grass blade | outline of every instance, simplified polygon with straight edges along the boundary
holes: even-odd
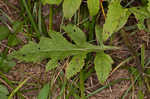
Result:
[[[23,0],[23,4],[27,12],[27,14],[29,18],[34,29],[37,34],[37,38],[38,37],[41,35],[39,31],[33,18],[31,13],[25,0]]]
[[[19,84],[19,86],[14,89],[8,98],[8,99],[12,99],[12,98],[17,91],[31,78],[29,77],[27,78],[22,82]]]

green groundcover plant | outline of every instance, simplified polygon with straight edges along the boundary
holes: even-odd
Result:
[[[0,20],[7,26],[0,25],[0,41],[7,39],[8,41],[6,47],[4,51],[0,52],[0,69],[5,72],[8,72],[12,67],[16,65],[15,61],[12,59],[17,59],[22,62],[30,62],[37,63],[47,60],[46,66],[45,67],[47,72],[51,70],[54,71],[60,64],[60,63],[67,59],[68,63],[64,69],[63,74],[65,74],[63,85],[60,94],[65,90],[67,79],[73,79],[77,77],[76,75],[79,73],[79,82],[76,84],[79,84],[79,93],[79,98],[89,97],[99,91],[97,91],[85,96],[84,91],[85,93],[84,82],[89,76],[91,72],[83,75],[83,73],[89,69],[93,72],[93,68],[87,67],[88,61],[92,62],[92,66],[93,66],[96,72],[100,84],[104,84],[112,70],[112,65],[114,62],[110,55],[106,52],[109,50],[114,50],[121,49],[117,46],[111,46],[106,43],[108,40],[115,39],[112,37],[116,32],[124,34],[122,32],[126,33],[125,26],[131,16],[136,19],[135,27],[140,30],[145,30],[143,31],[149,32],[150,6],[150,0],[141,0],[142,4],[132,7],[131,3],[135,0],[130,1],[126,0],[127,5],[125,6],[120,3],[124,0],[41,0],[37,1],[33,7],[33,13],[32,13],[29,2],[25,0],[22,0],[23,7],[22,11],[26,11],[27,19],[25,15],[23,22],[17,21],[12,21],[7,17],[11,23],[7,24],[2,16]],[[42,5],[49,4],[50,6],[50,18],[48,19],[53,19],[53,12],[51,8],[55,6],[61,6],[63,15],[62,20],[60,27],[61,32],[57,32],[52,29],[52,20],[50,20],[48,34],[47,32],[45,24],[43,25],[45,18],[42,17]],[[9,53],[9,48],[14,47],[22,43],[18,36],[17,38],[18,33],[23,31],[24,26],[27,26],[31,36],[28,38],[29,42],[23,46],[18,50],[13,49],[11,53]],[[143,77],[148,87],[150,93],[150,88],[146,78],[146,81],[144,77],[145,76],[141,76],[138,67],[128,67],[135,79],[133,83],[125,93],[122,99],[125,97],[135,83],[143,80],[142,77]],[[5,99],[10,98],[28,81],[28,77],[13,91],[9,97],[8,96],[9,93],[7,88],[0,84],[0,97],[3,97]],[[142,73],[149,74],[149,69],[145,70],[145,67],[149,65],[150,62],[146,63],[145,60],[145,50],[144,43],[141,49],[141,54],[136,52],[134,53],[138,55],[132,55],[139,58],[138,54],[142,57],[138,60],[143,70]],[[37,98],[40,99],[46,99],[50,95],[51,85],[49,81],[41,90]],[[104,16],[105,20],[104,24],[100,26],[96,21],[99,20],[100,10]],[[103,88],[107,88],[114,83],[110,83],[97,90],[103,90]],[[87,9],[82,10],[82,2],[86,3]],[[88,15],[82,16],[80,10],[86,11]],[[102,1],[107,2],[108,6],[104,6],[104,10],[103,7]],[[129,57],[128,59],[124,61],[120,64],[125,63],[134,57]],[[88,17],[84,25],[83,21],[85,17]],[[68,20],[67,24],[63,24],[64,20]],[[81,17],[81,23],[75,22],[80,20],[81,15],[83,19]],[[32,37],[34,37],[35,41],[31,41]],[[140,89],[139,93],[143,95],[143,93]],[[83,27],[88,31],[84,32]],[[130,52],[133,54],[130,48],[128,47]],[[69,91],[73,89],[68,88]],[[37,5],[41,5],[38,8]],[[107,13],[105,17],[105,15],[107,9]],[[29,23],[31,26],[28,27]],[[1,46],[3,44],[0,42]],[[81,76],[86,76],[85,78]],[[89,41],[95,41],[93,42]]]
[[[113,61],[110,56],[104,53],[104,50],[107,50],[116,49],[116,47],[108,46],[101,45],[101,46],[92,45],[86,41],[86,36],[83,31],[74,25],[70,25],[72,24],[63,27],[63,28],[65,31],[71,38],[75,44],[73,44],[65,39],[61,33],[52,31],[49,33],[51,38],[43,37],[41,37],[40,41],[38,44],[30,41],[29,44],[26,45],[21,49],[10,54],[9,57],[17,58],[18,59],[22,61],[29,62],[38,62],[43,60],[44,59],[50,58],[50,59],[46,66],[46,71],[53,69],[58,66],[58,61],[63,59],[69,56],[72,56],[72,58],[70,62],[68,67],[66,69],[66,77],[69,78],[73,76],[82,69],[85,63],[85,59],[87,54],[91,52],[95,52],[97,53],[95,59],[94,64],[95,62],[95,69],[97,72],[99,79],[103,84],[111,70],[111,65],[113,62]]]
[[[72,40],[72,42],[70,42],[59,32],[51,31],[49,32],[50,36],[50,38],[46,37],[40,37],[40,42],[38,43],[31,41],[18,51],[15,51],[10,54],[9,57],[18,59],[22,61],[29,62],[39,62],[45,59],[50,59],[48,63],[46,65],[46,71],[52,70],[58,66],[58,61],[66,58],[70,56],[71,56],[71,59],[66,69],[66,77],[68,78],[72,77],[79,72],[84,67],[86,58],[88,53],[95,52],[96,54],[94,61],[95,68],[99,81],[103,84],[106,80],[109,75],[109,74],[112,69],[113,60],[112,59],[109,55],[104,52],[106,50],[112,50],[117,49],[117,47],[109,46],[104,45],[103,43],[110,38],[112,34],[120,30],[126,23],[128,19],[131,14],[134,14],[137,20],[138,20],[138,24],[137,25],[140,30],[145,29],[144,23],[144,19],[148,19],[150,14],[149,13],[149,3],[148,1],[148,6],[141,7],[123,8],[120,4],[120,0],[110,0],[108,8],[107,17],[103,26],[103,29],[101,30],[100,26],[96,25],[95,27],[96,37],[99,43],[99,45],[94,45],[87,42],[87,39],[85,34],[80,28],[75,25],[69,24],[65,26],[62,26],[62,28]],[[76,12],[79,8],[81,4],[82,0],[63,0],[65,1],[59,0],[42,0],[43,4],[54,4],[59,5],[62,1],[64,17],[67,18],[71,18]],[[100,1],[98,0],[87,0],[87,2],[89,10],[91,16],[95,16],[99,11]]]

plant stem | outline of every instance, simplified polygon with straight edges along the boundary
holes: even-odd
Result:
[[[81,99],[85,99],[85,95],[84,94],[85,90],[84,83],[84,76],[83,78],[84,74],[83,69],[80,73],[80,87],[81,95]]]
[[[6,74],[3,74],[0,70],[0,76],[13,90],[15,87],[14,85],[13,87],[13,82],[8,79],[5,75]],[[19,96],[24,97],[20,91],[17,92]]]
[[[53,24],[53,6],[51,4],[49,10],[50,11],[49,14],[49,31],[52,30],[53,26],[52,28]]]
[[[30,78],[31,77],[27,78],[22,82],[19,84],[20,85],[16,87],[12,92],[8,98],[8,99],[12,99],[12,98],[17,91],[30,79]]]
[[[102,4],[103,0],[100,0],[100,7],[101,7],[104,18],[106,19],[106,15],[104,11],[103,2]]]

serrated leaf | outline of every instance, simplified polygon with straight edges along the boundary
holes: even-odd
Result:
[[[0,41],[6,39],[8,36],[10,32],[8,28],[8,27],[1,25],[0,26]]]
[[[128,17],[129,17],[130,13],[128,9],[124,8],[120,5],[120,0],[113,0],[109,5],[108,10],[107,17],[105,21],[105,23],[103,29],[103,40],[105,41],[115,32],[116,32],[124,26],[127,21]]]
[[[61,58],[66,57],[70,55],[78,54],[79,50],[78,52],[78,47],[77,47],[66,40],[61,34],[62,33],[54,32],[56,33],[51,33],[50,35],[52,39],[44,38],[44,37],[42,38],[40,43],[39,44],[41,51],[48,52],[50,52],[50,57],[57,57]]]
[[[74,44],[68,41],[61,33],[57,32],[51,31],[51,33],[49,33],[51,38],[41,37],[40,42],[38,44],[34,42],[31,42],[31,41],[18,51],[15,51],[8,55],[9,59],[15,58],[21,60],[19,61],[32,62],[39,62],[45,59],[51,59],[47,65],[46,69],[49,70],[55,68],[58,60],[61,60],[69,56],[76,56],[81,55],[87,53],[94,52],[98,52],[106,50],[118,49],[118,48],[111,46],[99,46],[93,45],[87,42],[85,42],[81,44],[78,45],[79,41],[76,41],[79,36],[73,37],[72,37],[77,44]],[[80,35],[80,31],[82,33],[78,28],[75,29],[79,30],[79,34],[78,32],[77,35]],[[71,34],[70,36],[72,36]]]
[[[112,66],[113,61],[111,57],[103,52],[98,52],[100,53],[97,53],[94,61],[96,73],[99,81],[100,81],[101,84],[105,84],[104,83],[109,75],[109,74],[112,69],[111,64]]]
[[[63,25],[63,29],[64,29],[67,34],[68,32],[68,34],[71,38],[77,45],[82,45],[80,44],[86,43],[86,38],[85,34],[81,29],[74,25],[68,24],[70,25],[64,26]]]
[[[82,44],[82,46],[77,46],[67,41],[61,34],[62,33],[51,33],[51,40],[50,38],[42,37],[39,44],[32,42],[28,42],[30,43],[26,45],[18,51],[15,51],[9,55],[9,57],[18,59],[22,61],[29,62],[37,62],[42,60],[46,58],[60,57],[58,58],[62,59],[68,56],[76,55],[80,54],[84,52],[96,52],[104,50],[116,49],[116,47],[106,46],[97,46],[87,43]]]
[[[9,54],[9,56],[7,57],[13,58],[20,59],[18,60],[29,62],[35,62],[40,61],[44,58],[46,58],[44,54],[47,54],[45,53],[40,53],[39,49],[39,45],[35,43],[30,41],[30,42],[18,51],[14,51],[13,53]]]
[[[44,5],[47,4],[54,4],[58,5],[63,1],[61,0],[41,0],[41,1]]]
[[[100,5],[100,1],[99,3],[100,0],[87,0],[88,7],[90,15],[90,16],[94,16],[98,13]]]
[[[37,98],[38,99],[48,99],[49,91],[50,93],[50,89],[49,82],[47,85],[46,83],[42,89],[41,89],[39,94]]]
[[[67,18],[71,18],[79,8],[81,4],[81,1],[83,0],[64,0],[63,5],[63,9],[64,17]]]
[[[140,30],[144,30],[146,28],[144,24],[144,20],[150,18],[149,13],[146,8],[147,7],[133,7],[135,8],[130,8],[130,10],[135,16],[138,22],[138,24],[137,25]]]
[[[86,54],[84,54],[80,55],[74,56],[66,69],[66,76],[68,79],[73,76],[79,72],[80,72],[80,71],[83,67],[85,62],[84,61],[85,57],[86,59]]]
[[[49,61],[46,65],[46,71],[48,71],[57,67],[58,65],[58,59],[60,58],[55,57],[57,58],[54,58],[50,60]]]

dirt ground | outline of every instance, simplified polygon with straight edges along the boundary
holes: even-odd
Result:
[[[31,79],[29,80],[26,86],[26,88],[21,88],[21,90],[23,89],[30,90],[30,89],[32,90],[22,95],[27,98],[25,99],[36,99],[37,96],[42,85],[50,80],[51,80],[51,72],[46,73],[45,70],[45,62],[43,63],[31,64],[33,63],[25,63],[16,61],[17,63],[18,64],[14,67],[12,69],[9,73],[5,74],[8,79],[14,82],[20,82],[24,80],[26,78],[32,75],[36,75]],[[132,83],[132,82],[128,80],[124,80],[120,82],[108,87],[97,93],[93,96],[89,97],[89,99],[120,99]],[[116,63],[112,66],[115,67],[119,65],[122,61],[123,60],[130,56],[130,54],[127,49],[126,47],[120,39],[122,39],[120,36],[116,38],[112,43],[116,46],[118,45],[121,46],[122,50],[111,52],[110,54],[113,58]],[[149,55],[149,38],[147,33],[143,31],[137,31],[136,35],[135,35],[130,38],[129,38],[132,42],[133,43],[136,50],[139,51],[142,43],[146,44],[147,51],[146,54]],[[88,94],[102,87],[99,83],[98,81],[95,73],[93,73],[88,79],[85,84],[86,88],[86,94]],[[128,71],[128,70],[123,68],[119,68],[109,77],[106,83],[106,84],[110,82],[114,81],[120,78],[132,78],[132,77]],[[16,20],[19,18],[20,20],[20,17],[17,16],[18,11],[12,8],[8,5],[2,0],[0,0],[0,8],[8,14],[12,19]],[[134,89],[134,92],[130,92],[128,96],[124,99],[131,99],[128,97],[132,96],[132,99],[139,99],[137,96],[137,88]],[[54,24],[56,28],[59,27],[60,22],[61,14],[56,14],[58,15],[54,16],[55,20]],[[8,46],[4,44],[8,40],[4,41],[3,40],[3,45],[0,45],[0,52],[3,51],[4,48]],[[9,2],[10,3],[15,6],[19,6],[17,2],[17,0],[8,0]],[[43,13],[43,14],[47,15],[49,11],[48,11],[47,7],[42,8],[45,9]],[[134,61],[132,62],[128,62],[127,66],[131,66],[135,65]],[[12,49],[18,49],[18,47],[14,47],[16,48],[9,48],[9,49],[11,53]],[[26,41],[24,37],[20,36],[23,40],[25,44],[26,42]],[[145,96],[145,99],[150,99],[148,96]],[[46,20],[46,24],[48,24],[48,20]],[[19,99],[16,97],[14,97],[14,99]],[[132,22],[132,21],[133,20],[129,21]],[[1,21],[0,23],[1,25]],[[1,79],[0,81],[1,83]]]

